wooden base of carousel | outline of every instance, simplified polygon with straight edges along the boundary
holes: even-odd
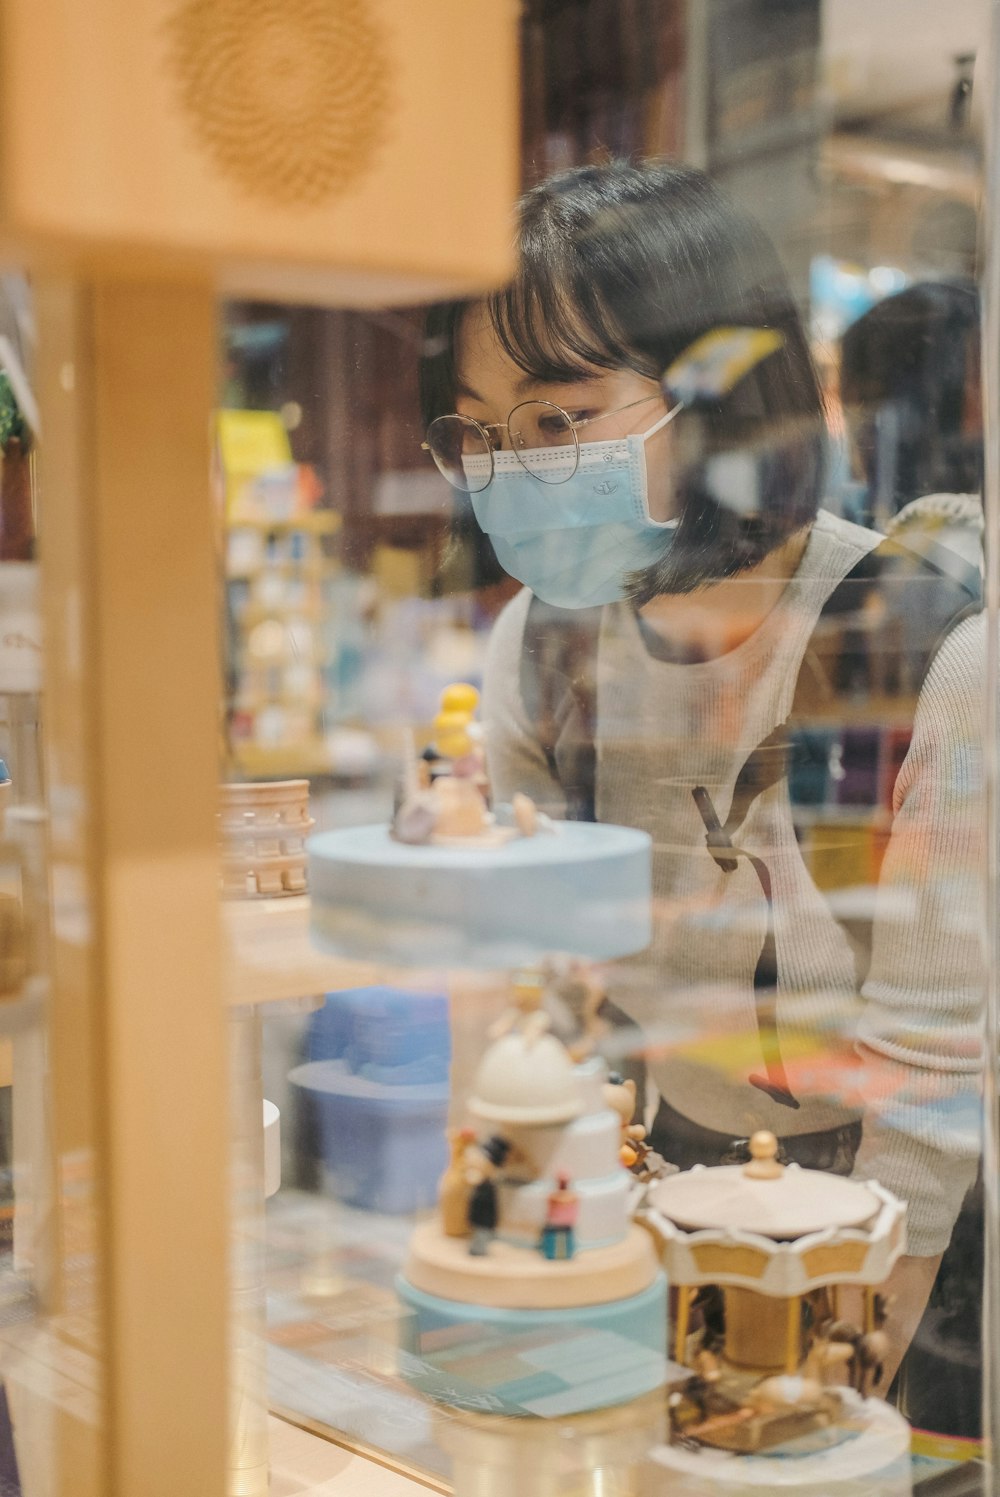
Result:
[[[912,1486],[910,1467],[910,1426],[894,1408],[877,1398],[863,1399],[848,1389],[838,1389],[844,1405],[840,1421],[767,1450],[745,1455],[684,1441],[656,1446],[651,1458],[669,1472],[670,1497],[762,1497],[766,1493],[773,1497],[910,1497]]]

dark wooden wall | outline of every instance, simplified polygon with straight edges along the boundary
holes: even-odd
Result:
[[[314,463],[326,487],[329,503],[344,516],[343,555],[350,565],[365,568],[377,543],[432,548],[440,543],[443,526],[434,512],[404,517],[375,515],[375,500],[381,475],[427,470],[417,398],[417,368],[421,337],[420,308],[375,314],[242,305],[231,312],[235,321],[285,319],[288,332],[270,370],[242,380],[237,366],[232,387],[252,404],[296,403],[302,410],[301,423],[291,435],[296,459]],[[526,0],[522,22],[523,176],[526,186],[563,167],[609,156],[675,154],[681,149],[684,0]]]

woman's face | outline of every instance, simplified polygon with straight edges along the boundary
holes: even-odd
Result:
[[[526,400],[546,400],[563,408],[572,420],[592,422],[578,432],[580,442],[609,440],[646,431],[664,414],[666,406],[656,380],[629,369],[605,370],[594,366],[592,374],[566,382],[537,381],[513,362],[500,345],[486,307],[479,305],[470,308],[462,320],[456,344],[456,411],[485,425],[505,423],[512,409]],[[669,480],[671,433],[670,423],[645,442],[649,518],[659,522],[674,518],[673,495]],[[503,446],[510,446],[505,431]]]

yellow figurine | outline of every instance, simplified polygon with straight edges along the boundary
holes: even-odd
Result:
[[[469,1178],[468,1153],[475,1141],[475,1130],[469,1127],[450,1129],[448,1135],[450,1150],[449,1162],[439,1182],[438,1199],[443,1229],[446,1236],[463,1238],[469,1235],[468,1209],[471,1187]]]

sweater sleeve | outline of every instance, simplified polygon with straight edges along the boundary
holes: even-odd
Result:
[[[562,790],[551,770],[534,726],[528,719],[522,699],[520,677],[524,631],[532,594],[524,588],[503,609],[494,626],[489,641],[484,672],[483,711],[490,783],[494,801],[508,803],[517,790],[529,795],[544,812],[563,820],[566,807]]]
[[[871,966],[864,987],[858,1042],[864,1103],[864,1131],[856,1173],[876,1179],[906,1201],[909,1252],[930,1257],[945,1249],[964,1194],[975,1176],[980,1147],[980,1084],[985,976],[982,884],[985,862],[982,737],[985,641],[985,621],[979,616],[960,624],[941,648],[926,679],[916,710],[912,742],[895,786],[892,829],[876,897]]]

